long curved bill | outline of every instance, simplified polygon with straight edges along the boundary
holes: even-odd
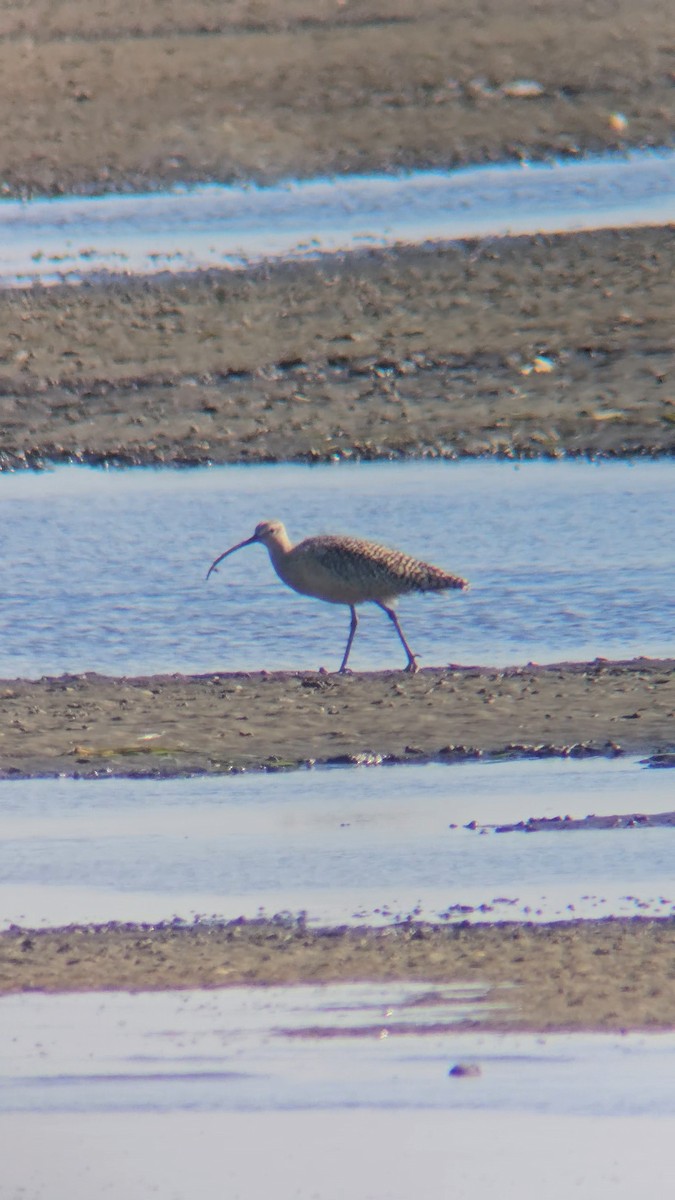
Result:
[[[234,552],[246,546],[257,543],[259,539],[255,535],[235,545],[218,556],[210,566],[205,579],[208,580],[210,576],[217,568],[220,563],[228,556]]]

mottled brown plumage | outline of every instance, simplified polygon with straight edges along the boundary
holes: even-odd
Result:
[[[207,574],[207,579],[225,557],[244,546],[260,542],[267,547],[273,565],[281,580],[296,591],[328,602],[347,604],[351,612],[350,634],[339,672],[345,672],[358,621],[355,609],[356,604],[371,602],[383,609],[393,623],[408,657],[407,670],[413,672],[417,669],[416,658],[408,646],[395,613],[388,605],[404,593],[468,588],[466,580],[393,549],[356,537],[333,535],[310,537],[293,547],[282,523],[278,520],[259,523],[252,537],[230,548],[213,562]]]
[[[328,535],[305,539],[290,551],[294,558],[306,557],[334,575],[336,580],[342,581],[359,592],[357,603],[375,600],[393,599],[400,594],[416,591],[433,591],[466,587],[466,581],[401,552],[370,541],[350,536]]]

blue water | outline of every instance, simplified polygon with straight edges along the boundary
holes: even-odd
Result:
[[[221,551],[248,536],[261,518],[280,517],[294,540],[318,532],[347,532],[380,540],[470,578],[469,593],[406,597],[398,608],[405,633],[424,666],[463,663],[503,664],[583,658],[675,655],[675,476],[669,463],[607,464],[512,464],[490,462],[256,467],[110,473],[84,468],[61,468],[50,473],[0,476],[0,548],[3,564],[2,637],[0,641],[0,677],[94,670],[116,674],[338,668],[348,631],[348,610],[297,595],[280,584],[262,547],[250,547],[229,558],[206,585],[206,568]],[[365,606],[350,663],[354,669],[403,667],[405,658],[387,619],[372,606]]]

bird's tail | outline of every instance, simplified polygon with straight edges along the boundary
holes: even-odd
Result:
[[[465,590],[469,588],[469,584],[466,579],[446,572],[439,568],[434,567],[428,564],[424,564],[416,583],[417,590],[425,592],[439,591],[453,589]]]

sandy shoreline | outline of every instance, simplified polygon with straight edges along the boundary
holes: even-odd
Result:
[[[12,930],[0,934],[0,994],[37,990],[51,992],[122,990],[147,991],[181,988],[357,981],[421,980],[430,983],[485,983],[491,989],[486,998],[506,1005],[505,1011],[480,1014],[466,1028],[551,1030],[669,1028],[675,1023],[675,984],[672,968],[675,927],[672,919],[648,920],[638,919],[533,925],[460,926],[444,928],[412,924],[377,930],[362,928],[313,931],[289,920],[240,922],[186,927],[125,925],[73,926],[56,930]]]
[[[516,457],[672,454],[675,447],[675,391],[673,376],[672,280],[675,275],[675,244],[669,229],[640,229],[571,235],[527,237],[432,248],[374,252],[237,273],[0,293],[0,467],[7,469],[58,461],[101,463],[180,464],[499,455]]]
[[[219,774],[248,769],[276,770],[323,763],[458,761],[481,756],[648,754],[672,751],[675,722],[675,662],[641,659],[625,663],[604,661],[499,670],[475,667],[428,668],[411,677],[400,671],[347,675],[285,672],[196,676],[157,676],[129,679],[93,675],[0,682],[0,777],[73,776],[169,777],[197,773]]]
[[[675,447],[672,310],[673,240],[669,228],[487,241],[445,247],[357,254],[331,260],[187,277],[0,292],[0,470],[51,463],[182,464],[422,457],[672,454]],[[646,0],[636,21],[633,0],[569,0],[564,13],[524,0],[487,0],[469,14],[459,0],[335,3],[194,0],[180,7],[152,0],[138,12],[103,12],[86,0],[60,5],[30,0],[0,17],[0,91],[6,98],[0,173],[5,195],[146,189],[192,180],[241,180],[493,161],[665,145],[672,139],[673,91],[669,50],[672,16],[667,0]],[[539,85],[519,96],[518,80]]]
[[[191,0],[182,6],[151,0],[140,8],[105,11],[85,0],[55,6],[48,0],[30,0],[4,9],[0,18],[0,96],[5,119],[0,157],[0,178],[6,195],[145,190],[177,181],[254,179],[262,182],[285,177],[496,161],[669,144],[673,131],[672,12],[668,0],[644,0],[637,16],[633,0],[568,0],[563,11],[526,0],[485,0],[470,10],[459,0],[361,0],[337,5],[329,0],[241,0],[228,6],[213,0]]]

